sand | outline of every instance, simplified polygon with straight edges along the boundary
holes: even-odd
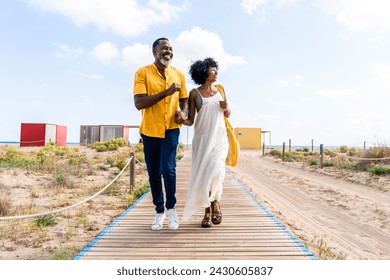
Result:
[[[303,166],[302,164],[285,162],[250,151],[242,151],[238,166],[230,169],[235,176],[254,193],[259,200],[280,222],[292,232],[295,237],[320,259],[334,259],[371,260],[390,259],[390,175],[375,179],[365,172],[354,172],[331,167],[324,168]]]

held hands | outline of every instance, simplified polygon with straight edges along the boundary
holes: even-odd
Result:
[[[186,118],[186,116],[184,112],[179,110],[180,111],[176,111],[174,115],[174,121],[178,124],[183,124],[185,122]]]

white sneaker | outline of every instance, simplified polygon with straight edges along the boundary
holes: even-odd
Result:
[[[176,210],[173,208],[168,210],[168,225],[169,229],[173,230],[177,230],[179,227],[179,219],[177,215]]]
[[[157,213],[152,224],[151,229],[155,231],[161,230],[163,227],[163,223],[165,219],[166,216],[165,213]]]

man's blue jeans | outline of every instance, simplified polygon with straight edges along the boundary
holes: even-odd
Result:
[[[174,208],[176,201],[176,155],[180,130],[178,129],[167,130],[165,133],[165,138],[148,137],[142,134],[141,135],[143,141],[145,160],[147,167],[151,191],[155,208],[157,213],[164,213],[164,195],[162,187],[162,179],[163,177],[166,196],[166,203],[165,207],[168,209]]]

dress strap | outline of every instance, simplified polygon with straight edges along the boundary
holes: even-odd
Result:
[[[196,88],[195,88],[197,92],[197,96],[195,104],[196,106],[197,111],[198,113],[201,108],[203,103],[203,98],[198,89]]]

